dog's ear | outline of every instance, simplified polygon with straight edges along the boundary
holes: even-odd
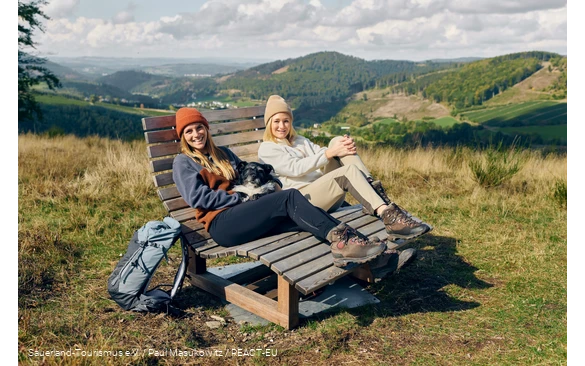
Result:
[[[273,166],[269,164],[263,164],[264,170],[268,173],[270,173],[274,171]]]
[[[245,167],[248,163],[244,161],[240,161],[242,162],[238,163],[236,169],[238,173],[241,173]]]

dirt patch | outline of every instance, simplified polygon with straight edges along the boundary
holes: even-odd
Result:
[[[232,74],[228,74],[230,75],[226,75],[216,79],[216,82],[221,83],[225,81],[234,75]]]
[[[549,99],[552,94],[553,93],[542,91],[554,83],[561,75],[561,71],[554,67],[550,72],[548,69],[550,62],[543,62],[543,68],[524,80],[491,99],[485,103],[486,106],[525,102],[527,101]]]
[[[538,71],[529,77],[513,86],[513,88],[517,88],[521,90],[528,90],[541,91],[549,86],[557,80],[561,76],[561,72],[555,68],[549,72],[548,67],[550,66],[550,62],[543,62],[543,68]]]
[[[278,74],[283,73],[287,71],[289,67],[289,65],[285,66],[279,69],[272,72],[272,74]]]
[[[450,112],[446,106],[423,99],[417,96],[411,95],[409,96],[401,94],[392,94],[385,97],[387,102],[372,112],[372,117],[393,117],[395,114],[398,119],[405,117],[410,120],[422,119],[424,117],[430,117],[439,118],[451,115]]]

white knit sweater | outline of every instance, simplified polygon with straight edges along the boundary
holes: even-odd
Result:
[[[288,146],[285,141],[271,142],[265,142],[261,143],[258,153],[259,161],[268,164],[272,165],[277,175],[283,184],[284,189],[294,188],[299,189],[311,183],[323,175],[320,169],[324,167],[329,161],[325,155],[326,147],[322,147],[301,136],[297,136],[293,142],[292,146]]]

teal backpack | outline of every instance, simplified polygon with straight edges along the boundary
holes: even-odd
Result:
[[[185,239],[181,239],[182,251],[182,260],[173,283],[168,285],[160,285],[153,289],[147,290],[153,275],[164,257],[168,262],[167,252],[182,235],[180,222],[170,217],[166,217],[161,221],[150,221],[139,229],[135,231],[125,254],[116,266],[113,272],[108,279],[107,285],[108,291],[112,299],[125,310],[144,312],[150,312],[167,311],[171,301],[181,287],[185,276],[188,263],[188,253]],[[158,287],[167,286],[172,288],[168,291],[164,291]]]

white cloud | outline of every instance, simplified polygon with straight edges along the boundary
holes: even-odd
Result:
[[[208,0],[196,11],[161,17],[157,21],[144,22],[136,21],[132,4],[108,21],[103,19],[78,18],[74,20],[60,19],[49,21],[39,43],[41,50],[50,50],[70,55],[76,52],[117,56],[139,53],[146,56],[172,55],[186,57],[209,56],[235,56],[280,59],[326,50],[335,50],[367,59],[400,57],[415,60],[443,57],[482,56],[487,57],[530,49],[567,53],[567,14],[566,1],[550,0],[529,1],[469,0],[355,0],[341,8],[329,8],[318,0],[303,1],[285,0]]]
[[[78,7],[81,0],[51,0],[44,6],[43,11],[51,18],[56,19],[69,16],[74,14]]]

